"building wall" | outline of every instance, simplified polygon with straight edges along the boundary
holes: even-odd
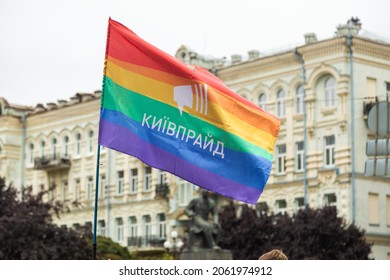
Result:
[[[354,114],[351,118],[351,77],[348,42],[346,36],[300,46],[296,50],[303,56],[305,71],[306,136],[306,153],[307,201],[310,206],[317,208],[329,204],[337,206],[340,216],[366,230],[366,237],[374,242],[373,255],[376,259],[386,259],[390,250],[390,228],[388,224],[388,211],[383,211],[378,214],[378,224],[372,225],[368,224],[369,206],[369,197],[378,195],[378,209],[387,209],[389,201],[388,177],[364,177],[365,162],[367,158],[365,152],[366,140],[373,137],[367,126],[363,112],[363,106],[368,94],[367,79],[375,80],[375,96],[382,100],[386,98],[386,82],[390,81],[390,59],[389,54],[390,46],[356,37],[352,38],[353,67]],[[303,84],[302,73],[302,66],[294,53],[295,49],[255,60],[228,66],[218,70],[217,75],[231,88],[242,96],[257,104],[261,93],[267,95],[266,110],[278,116],[278,91],[282,88],[285,92],[285,115],[281,117],[281,129],[276,145],[272,174],[258,203],[266,203],[273,211],[292,213],[301,207],[297,199],[304,197],[304,171],[298,171],[296,166],[297,154],[296,141],[303,141],[304,129],[304,120],[303,113],[297,113],[296,88]],[[335,102],[332,106],[327,105],[324,84],[329,76],[335,80]],[[328,136],[334,136],[334,165],[326,166],[325,142]],[[278,145],[286,144],[285,163],[285,171],[278,175]],[[352,142],[355,146],[355,185],[352,184]],[[355,134],[352,138],[351,121],[353,119]]]

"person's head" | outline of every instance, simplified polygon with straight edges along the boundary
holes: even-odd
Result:
[[[274,249],[270,251],[265,253],[259,257],[259,260],[288,260],[288,257],[281,251],[283,250]]]

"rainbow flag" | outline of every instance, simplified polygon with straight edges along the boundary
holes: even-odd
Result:
[[[269,177],[272,166],[274,147],[280,126],[280,120],[238,95],[224,85],[222,81],[206,70],[196,66],[189,66],[149,44],[123,25],[109,18],[99,133],[99,144],[135,157],[151,166],[171,173],[203,188],[233,199],[252,204],[257,202]]]

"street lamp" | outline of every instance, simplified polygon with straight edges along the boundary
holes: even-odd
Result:
[[[174,259],[178,259],[178,258],[181,248],[184,244],[179,238],[178,240],[178,234],[175,230],[171,232],[172,244],[169,240],[165,241],[163,246],[165,247],[167,251],[173,255]]]

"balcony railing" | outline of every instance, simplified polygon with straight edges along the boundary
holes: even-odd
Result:
[[[165,197],[168,195],[169,191],[169,185],[165,183],[163,184],[157,184],[156,187],[156,196]]]
[[[128,246],[131,247],[136,247],[140,248],[147,247],[156,247],[163,248],[163,245],[166,240],[167,239],[163,237],[151,236],[146,236],[142,237],[128,237]]]
[[[71,164],[69,155],[53,154],[51,155],[40,157],[38,157],[34,159],[34,169],[41,170],[50,170],[69,169],[71,165]]]

